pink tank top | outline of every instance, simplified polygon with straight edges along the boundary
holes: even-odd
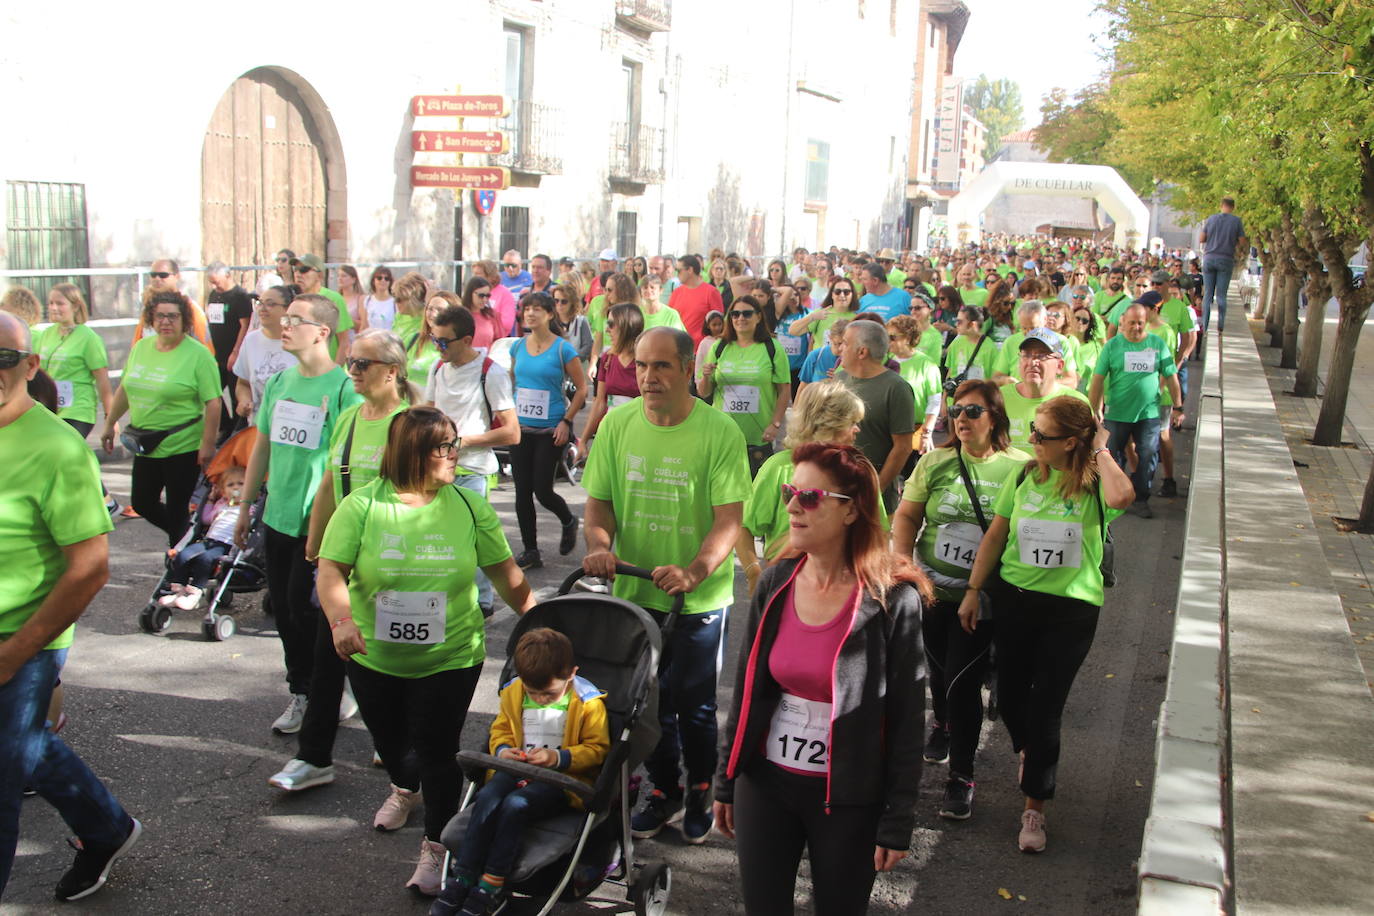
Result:
[[[834,662],[853,617],[852,611],[858,595],[858,586],[832,620],[819,626],[810,626],[799,620],[793,596],[796,585],[795,579],[787,594],[776,638],[769,657],[769,672],[783,691],[805,699],[826,703],[833,702],[832,685]]]

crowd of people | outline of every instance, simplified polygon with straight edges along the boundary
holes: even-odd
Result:
[[[440,833],[459,808],[458,741],[487,653],[484,633],[497,597],[518,614],[535,605],[525,571],[543,566],[536,502],[555,517],[561,556],[584,546],[583,573],[663,623],[680,595],[684,604],[664,647],[657,695],[661,732],[630,829],[645,840],[674,824],[688,843],[702,843],[713,828],[736,841],[746,910],[791,913],[799,859],[808,854],[817,913],[863,913],[874,878],[908,853],[923,762],[949,766],[939,816],[969,819],[987,676],[993,667],[1024,803],[1016,844],[1030,854],[1047,848],[1045,805],[1055,795],[1062,709],[1091,644],[1112,571],[1108,524],[1128,508],[1147,518],[1161,458],[1163,497],[1177,496],[1169,432],[1182,422],[1189,359],[1200,350],[1200,276],[1182,257],[1116,250],[1108,243],[1026,237],[916,253],[800,250],[763,263],[725,252],[623,259],[609,248],[592,264],[515,252],[471,265],[462,287],[446,291],[419,274],[339,267],[331,290],[321,258],[284,250],[250,293],[214,264],[204,307],[183,292],[174,261],[153,263],[134,342],[116,389],[81,290],[65,283],[48,293],[47,326],[9,306],[0,316],[0,449],[9,459],[0,495],[0,891],[9,876],[24,786],[55,804],[81,841],[75,862],[56,888],[60,900],[93,894],[143,829],[56,734],[60,714],[50,704],[76,620],[105,581],[111,519],[126,512],[104,489],[86,437],[102,419],[100,447],[132,454],[131,511],[164,532],[174,557],[169,605],[200,608],[214,563],[262,528],[270,606],[282,647],[288,703],[270,729],[296,738],[297,751],[268,782],[293,793],[335,781],[332,751],[339,721],[360,713],[391,783],[373,826],[396,831],[420,808],[424,835],[409,888],[434,899],[432,914],[485,914],[499,905],[518,840],[510,825],[557,810],[567,799],[496,776],[478,796],[480,828],[446,876]],[[503,693],[490,751],[589,779],[606,753],[605,710],[556,633],[516,647],[517,687]],[[201,544],[186,544],[191,493],[230,434],[246,426],[243,460],[213,474]],[[730,705],[721,719],[716,694],[731,616],[744,628]],[[503,472],[512,481],[521,550],[515,553],[487,494]],[[587,500],[580,519],[554,484],[562,468],[580,467]],[[652,570],[651,580],[615,575],[618,562]],[[736,570],[751,597],[736,608]]]

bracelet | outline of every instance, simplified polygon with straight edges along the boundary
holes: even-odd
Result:
[[[744,568],[746,574],[752,569],[760,569],[761,567],[760,563],[756,562],[749,565]]]
[[[1104,446],[1094,450],[1092,454],[1095,458],[1099,454],[1105,452],[1110,453],[1110,449]]]
[[[352,621],[352,616],[345,616],[330,624],[331,631],[336,630],[342,623]]]
[[[571,428],[573,424],[570,420],[565,417],[559,420],[560,423],[567,423]]]

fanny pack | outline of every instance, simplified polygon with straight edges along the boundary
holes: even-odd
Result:
[[[172,434],[189,427],[200,421],[201,417],[197,417],[167,429],[155,430],[144,429],[136,426],[128,426],[120,433],[120,439],[125,448],[134,456],[142,456],[147,455],[156,450],[163,441]]]

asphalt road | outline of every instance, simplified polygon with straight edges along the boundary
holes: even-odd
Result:
[[[51,890],[71,859],[65,825],[41,799],[26,800],[17,859],[1,913],[85,913],[422,914],[428,906],[404,890],[421,839],[420,818],[393,835],[371,830],[372,813],[388,792],[385,772],[371,767],[371,743],[359,720],[347,722],[337,737],[335,784],[292,795],[269,788],[265,780],[295,753],[295,740],[269,731],[286,700],[279,640],[253,595],[239,598],[239,635],[223,643],[205,642],[193,615],[181,614],[163,637],[141,633],[135,619],[160,575],[162,536],[143,520],[121,520],[112,538],[112,579],[85,615],[64,675],[70,722],[63,735],[147,828],[142,842],[115,867],[107,889],[80,904],[55,905]],[[1128,514],[1115,524],[1119,585],[1109,592],[1095,642],[1066,709],[1059,798],[1048,808],[1049,849],[1040,856],[1022,855],[1015,846],[1021,800],[1015,785],[1016,762],[1001,722],[985,724],[973,819],[957,824],[936,817],[946,768],[926,765],[911,856],[876,884],[872,913],[959,913],[1125,914],[1135,912],[1134,870],[1153,774],[1154,718],[1162,701],[1186,499],[1154,500],[1156,518],[1144,521]],[[670,912],[698,915],[740,913],[732,843],[714,833],[705,846],[688,847],[672,829],[639,847],[641,858],[662,858],[674,866]],[[504,608],[490,622],[488,663],[464,731],[463,747],[481,748],[495,711],[499,654],[515,618]],[[529,577],[548,596],[579,557],[558,558],[556,520],[540,510],[545,567]],[[630,912],[622,891],[607,883],[591,901],[559,909],[559,913]],[[510,483],[492,496],[512,538],[516,532]],[[128,493],[128,464],[105,464],[106,483],[122,498]],[[733,627],[720,701],[727,703],[733,660],[744,635]],[[1180,435],[1179,479],[1186,493],[1188,433]],[[584,491],[562,482],[560,491],[579,508]],[[799,911],[807,911],[806,865],[798,886]],[[743,575],[737,577],[737,601],[743,601]]]

